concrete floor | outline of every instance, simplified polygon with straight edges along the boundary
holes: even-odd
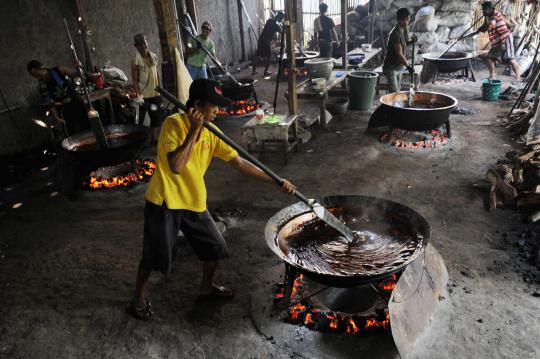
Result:
[[[21,208],[9,210],[0,220],[0,358],[331,358],[309,341],[299,339],[301,328],[283,340],[269,340],[255,330],[251,319],[253,291],[270,287],[278,279],[268,273],[278,273],[281,263],[267,247],[263,237],[264,225],[270,216],[293,201],[269,185],[262,185],[231,170],[217,160],[206,176],[210,208],[218,211],[232,222],[226,236],[233,257],[221,265],[217,281],[237,289],[237,298],[233,301],[209,305],[196,302],[200,264],[187,247],[182,252],[173,275],[168,281],[156,274],[151,278],[150,294],[155,310],[154,320],[144,323],[127,316],[124,310],[131,295],[142,242],[144,184],[124,191],[83,192],[75,203],[53,192],[47,170],[36,174],[14,187],[1,189],[0,201],[8,205],[22,201]],[[423,152],[398,151],[365,134],[369,114],[354,112],[333,120],[328,131],[315,130],[313,139],[291,158],[286,167],[273,160],[271,166],[307,194],[319,195],[344,194],[363,194],[386,198],[409,206],[424,215],[432,227],[432,242],[444,259],[450,276],[449,296],[436,314],[433,325],[409,356],[415,358],[540,358],[540,301],[531,295],[539,287],[522,281],[522,272],[533,269],[520,261],[516,249],[506,244],[505,237],[518,237],[525,228],[512,210],[489,212],[484,210],[485,193],[472,186],[482,182],[487,168],[514,146],[504,129],[498,126],[498,116],[504,114],[509,103],[484,103],[480,101],[480,83],[423,86],[456,96],[463,106],[477,110],[479,115],[452,117],[454,139],[445,149]],[[273,82],[261,80],[258,85],[260,98],[271,101]],[[241,120],[220,125],[225,132],[238,139]],[[346,338],[347,346],[363,346],[361,338]],[[339,350],[340,340],[327,340]],[[285,109],[284,101],[280,99],[280,113]],[[301,101],[304,110],[313,106]]]

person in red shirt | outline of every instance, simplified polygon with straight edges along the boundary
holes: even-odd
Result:
[[[512,24],[506,20],[502,14],[495,10],[491,1],[487,1],[481,4],[485,20],[484,24],[476,31],[465,37],[471,37],[481,32],[488,32],[491,47],[487,55],[486,63],[490,74],[490,79],[494,78],[495,65],[499,60],[503,63],[509,63],[513,70],[517,81],[521,81],[521,74],[519,65],[516,60],[512,32]]]

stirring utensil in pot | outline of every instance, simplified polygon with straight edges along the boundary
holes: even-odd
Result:
[[[414,98],[415,94],[414,89],[415,84],[414,73],[415,48],[416,38],[413,39],[412,48],[412,65],[411,63],[412,72],[410,73],[411,81],[409,89],[408,100],[408,107],[410,108],[414,108]]]
[[[296,189],[293,194],[308,206],[315,214],[319,218],[330,226],[334,228],[345,237],[349,245],[355,242],[355,236],[351,229],[350,229],[323,206],[313,199],[309,199]],[[237,151],[244,158],[259,168],[269,176],[281,186],[285,180],[282,178],[265,165],[250,154],[244,149],[227,136],[219,131],[216,127],[210,125],[209,123],[205,122],[204,127]],[[158,92],[183,111],[187,113],[187,107],[182,103],[171,93],[159,86],[155,90]]]

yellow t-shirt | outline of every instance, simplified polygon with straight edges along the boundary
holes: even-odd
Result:
[[[229,161],[239,155],[235,150],[205,128],[201,130],[199,138],[194,146],[193,151],[184,169],[178,174],[171,171],[167,158],[167,153],[172,152],[182,145],[188,133],[190,124],[187,115],[178,113],[166,118],[161,128],[157,149],[157,168],[151,180],[145,196],[146,200],[160,206],[165,202],[168,209],[184,209],[196,212],[203,212],[207,209],[206,199],[207,195],[204,180],[205,173],[211,163],[213,157],[217,157],[225,161]]]

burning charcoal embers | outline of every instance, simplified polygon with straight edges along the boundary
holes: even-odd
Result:
[[[221,108],[219,111],[218,116],[223,117],[241,117],[253,114],[254,115],[256,110],[262,108],[267,107],[265,103],[258,103],[254,100],[239,100],[233,102],[226,108]]]
[[[380,139],[381,143],[387,143],[397,148],[404,149],[431,149],[443,146],[448,143],[449,138],[444,127],[441,127],[440,129],[428,131],[410,131],[399,129],[391,129],[383,133]]]
[[[378,290],[380,295],[370,309],[361,313],[346,313],[330,309],[309,298],[309,286],[305,277],[301,275],[295,279],[292,293],[290,299],[292,304],[288,308],[284,321],[292,324],[303,325],[311,330],[328,333],[362,335],[388,330],[390,326],[390,318],[387,306],[387,301],[381,299],[382,297],[389,298],[393,289],[395,288],[397,280],[397,276],[393,275],[375,285],[374,288]],[[274,300],[277,301],[284,299],[283,287],[279,287]]]
[[[148,159],[136,160],[135,163],[136,168],[134,171],[132,164],[128,162],[115,166],[103,167],[96,170],[91,173],[88,179],[84,180],[82,184],[84,189],[85,188],[93,190],[100,189],[122,187],[128,187],[140,182],[145,181],[153,175],[157,167],[155,162]]]

